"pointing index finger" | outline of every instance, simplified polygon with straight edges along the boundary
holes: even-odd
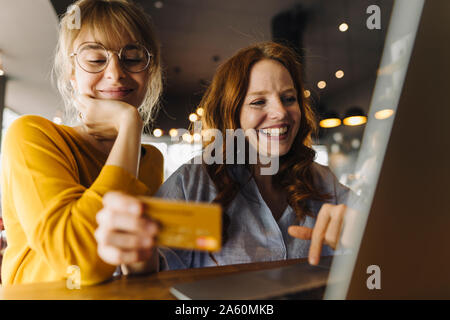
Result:
[[[312,232],[312,239],[309,251],[309,263],[313,265],[317,265],[319,261],[323,242],[326,230],[330,219],[329,208],[327,204],[324,204],[320,210],[318,215],[317,220]]]

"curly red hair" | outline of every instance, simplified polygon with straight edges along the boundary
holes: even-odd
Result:
[[[287,202],[295,211],[300,222],[306,215],[313,215],[307,205],[307,200],[326,200],[331,197],[327,194],[323,194],[313,183],[312,165],[315,157],[315,152],[312,148],[312,136],[317,130],[317,123],[315,114],[307,99],[304,95],[304,87],[302,79],[301,65],[295,51],[283,45],[272,42],[262,42],[242,49],[220,66],[200,103],[200,107],[204,108],[204,116],[201,121],[204,129],[219,129],[224,136],[227,129],[237,129],[241,127],[239,119],[242,105],[248,89],[251,68],[257,62],[264,59],[272,59],[281,63],[289,72],[298,93],[298,98],[301,115],[299,130],[290,151],[280,158],[280,167],[278,172],[273,178],[273,184],[286,191]],[[227,169],[228,164],[224,160],[224,164],[204,164],[218,192],[214,202],[220,203],[225,210],[239,191],[241,186],[232,177]],[[226,143],[224,138],[223,147],[223,154],[225,154]],[[205,146],[214,142],[205,142]],[[223,224],[226,229],[227,221]],[[246,165],[251,171],[251,167]]]

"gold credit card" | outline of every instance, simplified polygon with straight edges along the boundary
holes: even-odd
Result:
[[[158,221],[161,225],[160,231],[158,235],[158,245],[163,246],[182,249],[210,251],[212,252],[220,250],[222,241],[222,210],[220,205],[214,204],[196,202],[174,201],[157,198],[147,197],[139,197],[145,204],[145,214],[151,218]]]

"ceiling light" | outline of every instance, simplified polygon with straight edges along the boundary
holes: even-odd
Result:
[[[341,70],[337,70],[335,74],[336,78],[340,79],[344,76],[344,72]]]
[[[343,32],[347,31],[349,27],[348,24],[344,23],[343,23],[339,25],[339,29],[342,33]]]
[[[192,122],[194,122],[198,120],[198,118],[197,114],[193,113],[192,112],[189,116],[189,120]]]
[[[156,137],[161,137],[163,132],[162,131],[161,129],[156,129],[153,131],[153,135]]]
[[[311,94],[309,90],[304,90],[304,95],[306,98],[310,97]]]
[[[332,128],[337,127],[341,125],[341,120],[337,118],[328,118],[330,119],[325,119],[320,121],[319,125],[324,128]]]
[[[343,120],[344,125],[351,126],[356,126],[361,125],[367,122],[367,118],[363,116],[350,116],[352,117],[348,117]]]
[[[361,125],[367,122],[367,118],[361,108],[357,107],[352,107],[346,112],[345,117],[343,121],[344,125],[351,126],[356,126]]]
[[[204,113],[204,109],[202,107],[198,107],[200,108],[197,108],[196,112],[198,115],[199,116],[203,116]]]
[[[162,8],[164,4],[163,5],[163,1],[155,1],[154,3],[154,7],[158,9],[161,9]]]
[[[341,120],[338,116],[337,113],[330,111],[332,112],[326,112],[319,123],[320,127],[325,128],[333,128],[341,125]]]
[[[171,137],[175,137],[178,136],[178,130],[173,128],[169,130],[169,134]]]
[[[375,116],[376,119],[381,120],[391,117],[394,113],[394,110],[390,109],[382,109],[384,110],[377,111],[374,116]]]
[[[324,89],[326,86],[326,82],[324,81],[319,81],[317,84],[318,88],[320,89]]]

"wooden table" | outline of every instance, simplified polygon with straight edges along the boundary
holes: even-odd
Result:
[[[307,261],[306,258],[298,259],[268,262],[232,265],[219,267],[212,267],[183,270],[164,271],[149,276],[139,277],[120,277],[99,285],[81,287],[81,289],[67,289],[65,281],[18,285],[14,285],[0,288],[0,299],[5,300],[77,300],[96,299],[107,300],[114,299],[161,300],[172,300],[176,298],[169,292],[170,287],[176,284],[234,273],[267,269],[275,267],[288,265]]]

